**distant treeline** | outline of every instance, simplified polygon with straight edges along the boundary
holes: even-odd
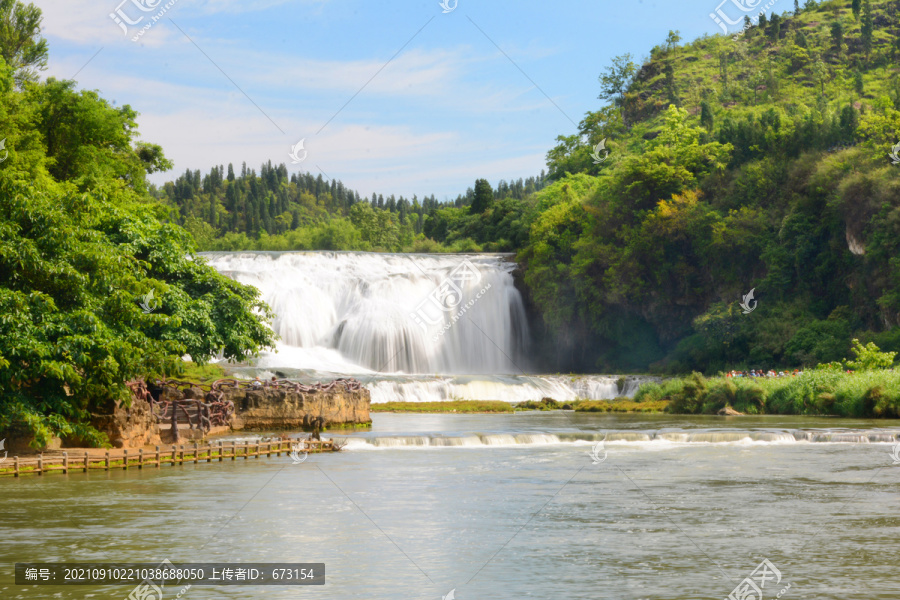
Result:
[[[422,242],[427,220],[440,209],[470,207],[477,193],[472,187],[452,201],[438,201],[434,195],[408,198],[373,193],[370,197],[361,196],[358,191],[347,188],[342,182],[306,173],[289,174],[285,164],[273,165],[270,161],[260,166],[259,174],[244,163],[237,175],[232,164],[214,167],[205,175],[198,170],[188,170],[174,181],[153,190],[154,195],[171,207],[170,218],[192,231],[201,249],[282,249],[411,250],[416,237]],[[544,172],[540,176],[508,182],[502,179],[491,193],[493,200],[522,200],[543,187]],[[373,226],[381,231],[364,229]],[[366,205],[355,210],[354,205]]]

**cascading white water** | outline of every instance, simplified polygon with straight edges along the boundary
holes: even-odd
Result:
[[[522,297],[514,286],[511,272],[515,265],[504,260],[502,255],[407,255],[338,252],[254,253],[205,253],[212,267],[243,283],[257,287],[277,315],[272,326],[281,339],[278,355],[265,357],[259,366],[300,368],[343,373],[472,373],[490,374],[523,372],[528,328]]]
[[[522,298],[514,286],[511,272],[516,266],[503,255],[415,255],[344,252],[239,252],[203,254],[215,269],[243,283],[257,287],[276,315],[272,326],[281,339],[275,353],[266,353],[254,361],[252,367],[236,370],[241,375],[270,377],[276,375],[307,380],[332,378],[336,375],[358,377],[367,385],[374,403],[394,401],[499,400],[514,403],[548,397],[564,403],[579,398],[602,399],[633,395],[644,378],[605,376],[554,376],[526,375],[528,326]]]

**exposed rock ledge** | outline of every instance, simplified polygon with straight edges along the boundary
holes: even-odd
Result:
[[[229,430],[310,430],[327,427],[366,426],[371,425],[370,408],[371,401],[369,391],[360,385],[357,390],[339,385],[329,390],[313,390],[287,389],[283,387],[237,388],[219,387],[219,399],[232,402],[235,410],[226,427],[216,427],[212,433],[221,433]],[[159,419],[151,410],[150,403],[142,399],[134,399],[130,408],[118,406],[108,414],[92,414],[92,424],[107,435],[115,448],[134,448],[171,442],[171,427],[168,419]],[[162,399],[169,402],[187,399],[202,399],[206,393],[195,386],[182,390],[172,387],[165,387],[161,395]],[[181,415],[179,432],[183,441],[195,441],[205,436],[200,429],[189,429],[185,418]],[[76,440],[66,445],[80,445]]]

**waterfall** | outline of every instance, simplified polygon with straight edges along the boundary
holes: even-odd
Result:
[[[292,368],[344,374],[380,373],[429,374],[522,374],[526,366],[527,322],[522,298],[514,286],[511,272],[515,266],[501,255],[418,255],[347,252],[241,252],[203,254],[214,268],[240,282],[257,287],[276,315],[272,326],[281,339],[277,354],[264,356],[258,365],[267,368]]]

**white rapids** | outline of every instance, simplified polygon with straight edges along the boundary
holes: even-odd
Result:
[[[642,378],[607,376],[536,376],[528,359],[529,329],[523,300],[511,276],[515,265],[507,255],[421,255],[344,252],[239,252],[202,254],[214,268],[237,281],[257,287],[276,315],[272,325],[279,338],[276,352],[265,353],[237,373],[247,375],[280,376],[299,379],[325,379],[336,376],[355,376],[365,383],[375,403],[394,401],[497,400],[516,402],[550,397],[563,402],[579,398],[602,399],[633,395]]]

